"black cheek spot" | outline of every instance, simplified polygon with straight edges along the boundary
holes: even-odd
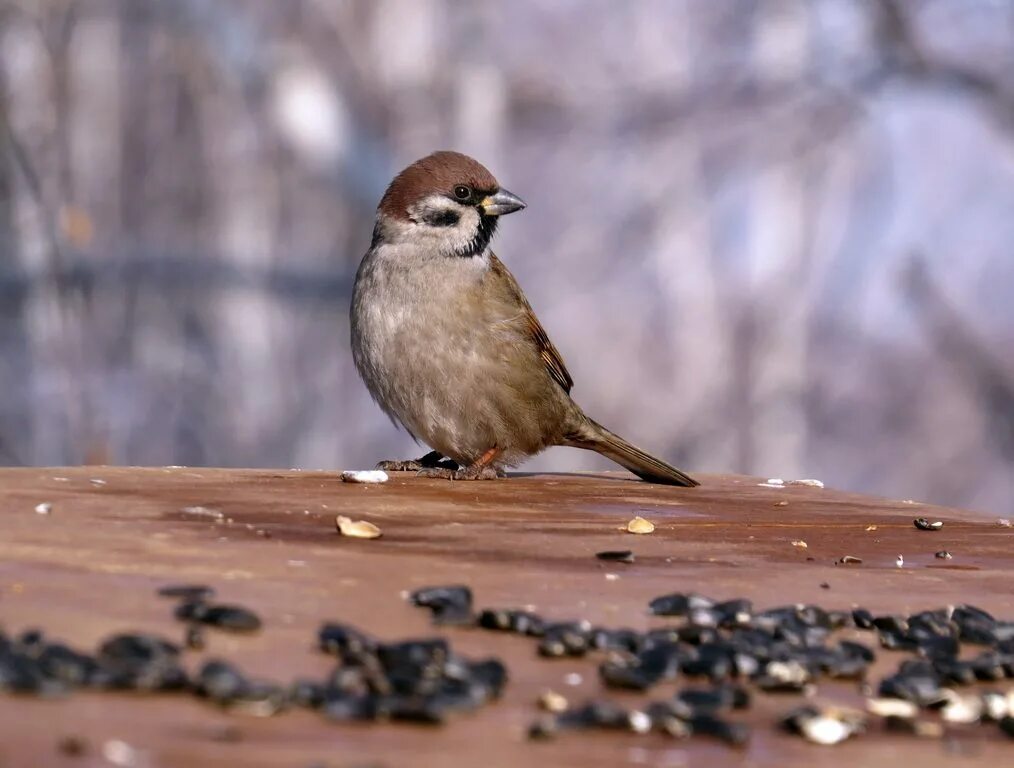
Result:
[[[460,215],[456,212],[449,210],[429,212],[423,217],[423,221],[430,226],[445,227],[455,226],[460,221]]]

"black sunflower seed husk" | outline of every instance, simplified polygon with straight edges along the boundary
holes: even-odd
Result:
[[[474,623],[472,612],[472,592],[467,586],[461,585],[426,587],[417,590],[410,594],[410,599],[416,606],[430,608],[435,623],[447,625],[462,625]]]
[[[175,584],[165,586],[158,589],[157,594],[162,597],[192,601],[202,601],[214,596],[214,590],[211,586],[196,584]]]
[[[596,558],[600,560],[613,562],[632,563],[636,560],[633,552],[629,550],[610,550],[608,551],[601,551],[596,553]]]
[[[200,601],[190,601],[179,604],[175,612],[176,618],[182,621],[196,622],[228,631],[237,632],[251,632],[259,630],[261,626],[261,620],[254,612],[242,606],[226,604],[211,604]]]

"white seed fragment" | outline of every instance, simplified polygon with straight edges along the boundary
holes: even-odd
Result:
[[[88,481],[95,486],[103,486],[107,484],[106,480],[98,478],[93,478]]]
[[[337,530],[344,536],[357,538],[372,539],[379,538],[382,534],[381,530],[375,525],[367,521],[353,521],[349,518],[344,516],[337,516],[335,521]]]
[[[618,575],[614,573],[606,573],[604,578],[608,581],[615,581],[619,579]]]
[[[649,521],[639,516],[636,516],[626,524],[626,531],[633,534],[650,534],[655,530],[655,526]]]
[[[914,718],[918,713],[918,708],[913,702],[901,699],[887,698],[866,699],[866,707],[869,712],[880,717],[894,717],[908,719]]]
[[[1001,527],[1005,527],[1009,528],[1012,527],[1012,523],[1010,519],[1000,518],[996,523]]]
[[[102,754],[106,761],[116,766],[120,766],[124,768],[132,768],[139,765],[139,755],[137,750],[125,741],[115,739],[104,742],[102,749]]]
[[[224,513],[218,510],[202,506],[188,506],[188,507],[181,508],[180,512],[189,515],[212,518],[218,520],[222,520],[225,518]]]
[[[785,481],[780,478],[770,478],[765,481],[767,485],[780,486],[785,485]]]
[[[826,706],[808,706],[799,709],[792,713],[783,721],[785,725],[813,743],[824,745],[835,745],[864,730],[866,718],[863,713],[855,710]]]
[[[636,733],[641,734],[649,732],[652,726],[652,719],[647,713],[637,710],[629,711],[628,718],[628,723],[631,730]]]
[[[875,531],[878,529],[878,525],[874,525],[870,524],[872,525],[868,525],[865,529],[866,532],[870,532]]]
[[[389,478],[387,473],[382,470],[362,470],[360,471],[343,471],[341,474],[341,481],[351,483],[366,483],[370,484],[387,482]]]
[[[40,515],[49,515],[52,510],[52,503],[48,502],[43,502],[36,505],[34,509],[35,512]]]
[[[833,745],[843,741],[853,734],[853,729],[846,723],[834,717],[824,716],[818,716],[801,721],[799,726],[802,734],[806,739],[814,743],[824,745]]]
[[[807,542],[800,540],[791,541],[792,546],[799,548],[804,549],[808,548]]]
[[[565,675],[564,680],[565,684],[569,686],[577,686],[581,685],[583,681],[583,677],[580,673],[572,672]]]
[[[904,561],[903,557],[900,553],[896,560],[896,567],[901,568],[904,566]]]
[[[786,485],[805,486],[819,488],[824,488],[824,483],[818,479],[806,478],[807,479],[790,480],[786,482]]]
[[[981,719],[983,707],[981,699],[971,696],[963,696],[947,689],[946,694],[947,702],[940,710],[941,717],[945,722],[965,724],[977,723]]]
[[[550,689],[546,689],[539,697],[538,702],[539,707],[546,711],[554,713],[561,713],[567,710],[569,706],[568,700],[562,695]]]

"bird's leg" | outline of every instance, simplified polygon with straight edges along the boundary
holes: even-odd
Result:
[[[495,447],[488,450],[475,462],[465,467],[453,470],[444,467],[423,469],[418,473],[420,477],[439,478],[453,480],[493,480],[506,475],[490,464],[501,451]]]
[[[382,461],[377,464],[376,469],[387,471],[412,471],[417,472],[429,468],[442,468],[452,470],[458,470],[458,464],[450,459],[444,459],[442,454],[436,451],[432,451],[417,460],[408,460],[400,461],[394,460]]]

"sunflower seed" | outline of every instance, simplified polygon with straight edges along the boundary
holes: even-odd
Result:
[[[936,531],[942,529],[943,525],[942,521],[929,522],[926,518],[921,517],[913,520],[913,524],[917,529],[929,531]]]
[[[337,516],[335,520],[336,527],[340,534],[347,537],[370,539],[374,539],[379,538],[382,534],[381,530],[375,525],[367,521],[354,521],[345,516]]]
[[[655,529],[654,524],[647,520],[639,516],[636,516],[627,523],[626,531],[633,534],[651,534]]]
[[[344,471],[340,474],[342,482],[351,483],[374,484],[383,483],[388,482],[389,476],[384,470],[361,470],[359,471]]]
[[[636,560],[633,552],[629,550],[619,550],[617,551],[604,551],[596,553],[596,558],[601,560],[608,561],[628,563],[632,563]]]

